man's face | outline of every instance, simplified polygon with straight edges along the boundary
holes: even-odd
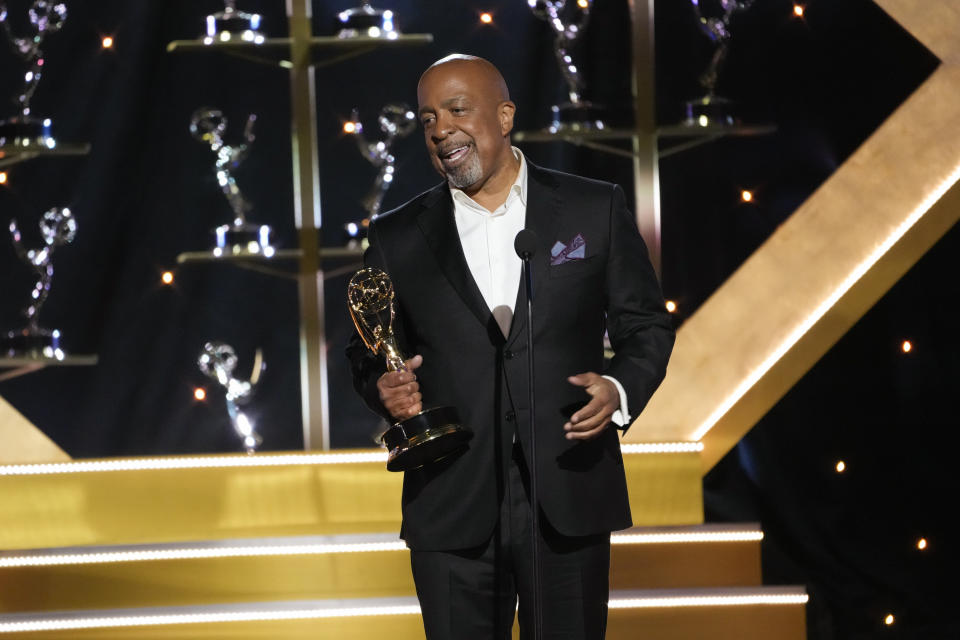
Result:
[[[485,68],[474,62],[450,62],[430,69],[423,77],[418,88],[418,98],[427,149],[435,168],[452,186],[472,192],[478,191],[490,177],[499,171],[510,157],[508,133],[512,127],[513,104],[503,99],[502,93]]]

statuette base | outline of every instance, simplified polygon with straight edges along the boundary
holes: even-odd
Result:
[[[261,25],[261,18],[260,14],[253,14],[230,9],[206,16],[206,33],[203,39],[204,44],[212,44],[216,42],[250,42],[261,45],[265,40],[265,34],[260,31]]]
[[[216,241],[216,248],[212,251],[216,257],[228,256],[253,256],[272,257],[277,250],[271,241],[272,229],[267,225],[245,224],[222,225],[215,229]]]
[[[11,331],[0,335],[0,357],[63,360],[66,355],[60,347],[60,334],[59,330],[34,329],[25,329],[18,331]]]
[[[52,149],[56,147],[56,142],[51,133],[51,121],[47,119],[40,119],[20,116],[0,121],[0,149],[7,148],[14,148],[20,151],[36,149]]]
[[[435,407],[421,412],[415,416],[396,423],[381,436],[380,440],[388,450],[387,471],[404,471],[416,469],[450,456],[466,449],[466,445],[473,435],[472,431],[460,425],[457,410],[451,407]]]
[[[685,102],[685,116],[684,125],[692,127],[727,126],[734,126],[738,122],[733,113],[733,103],[727,99],[715,96],[706,96],[701,98]]]
[[[575,103],[568,102],[559,105],[555,105],[551,108],[553,118],[549,128],[550,133],[562,133],[596,131],[608,128],[603,118],[605,111],[603,107],[586,101]]]
[[[390,10],[373,9],[366,1],[361,7],[348,9],[339,13],[338,17],[341,27],[337,34],[337,38],[346,39],[365,37],[384,39],[397,39],[401,33],[395,26],[395,14]]]

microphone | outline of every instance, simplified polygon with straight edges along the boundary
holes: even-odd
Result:
[[[526,290],[527,321],[526,326],[528,382],[529,388],[529,460],[529,488],[531,511],[531,529],[533,565],[533,632],[534,640],[541,640],[543,636],[542,569],[540,562],[539,515],[539,508],[537,474],[537,460],[534,361],[533,320],[533,284],[530,260],[536,253],[540,242],[536,234],[528,229],[522,229],[515,237],[514,247],[517,254],[521,259]]]
[[[517,254],[522,260],[527,261],[533,257],[536,253],[539,240],[536,234],[532,231],[528,229],[522,229],[515,237],[514,247]]]

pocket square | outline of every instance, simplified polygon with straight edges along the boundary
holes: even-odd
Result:
[[[578,233],[569,243],[565,245],[558,240],[551,249],[551,266],[555,266],[561,264],[574,260],[583,259],[585,256],[585,241],[582,235]]]

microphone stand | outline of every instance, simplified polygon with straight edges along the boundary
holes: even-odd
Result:
[[[532,273],[530,267],[530,260],[536,252],[537,238],[532,231],[525,229],[518,233],[515,242],[515,249],[522,262],[523,274],[526,290],[527,323],[526,328],[529,395],[529,413],[530,435],[529,439],[531,463],[529,467],[532,538],[533,573],[533,628],[535,640],[541,640],[543,636],[542,587],[538,505],[536,440],[533,331],[532,323],[533,319],[532,308],[533,298]]]

